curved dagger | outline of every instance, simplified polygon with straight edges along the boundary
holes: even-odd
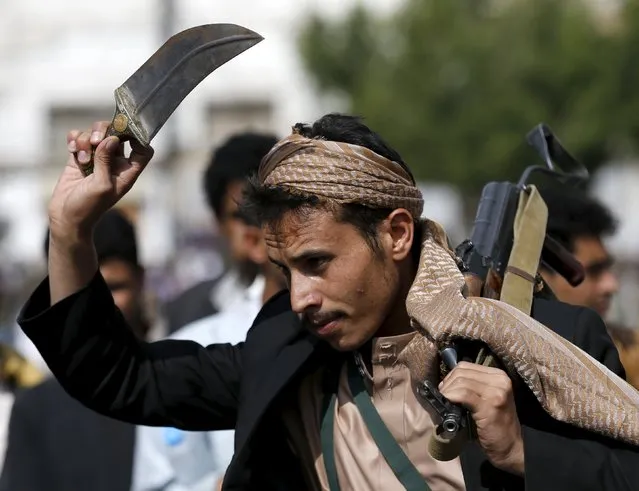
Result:
[[[134,139],[147,147],[153,138],[184,99],[205,77],[230,60],[263,40],[262,36],[246,28],[232,24],[209,24],[187,29],[173,36],[163,45],[125,82],[114,91],[116,107],[112,122],[107,131],[107,136],[115,135],[123,140]],[[92,163],[82,168],[86,176],[93,172],[93,167]]]

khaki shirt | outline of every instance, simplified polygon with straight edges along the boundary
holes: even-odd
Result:
[[[373,388],[372,401],[386,426],[433,491],[464,491],[465,486],[459,458],[446,462],[435,461],[428,453],[428,443],[435,426],[430,416],[417,400],[413,391],[408,368],[397,359],[415,333],[374,339],[372,344],[372,375],[366,372]],[[343,491],[364,491],[369,490],[400,491],[405,489],[395,476],[372,438],[353,400],[348,384],[346,364],[340,373],[334,431],[335,459],[340,486]],[[303,463],[303,470],[309,489],[327,491],[329,487],[323,460],[320,433],[321,412],[323,403],[322,380],[323,370],[319,370],[304,380],[284,415],[284,419],[292,448]]]

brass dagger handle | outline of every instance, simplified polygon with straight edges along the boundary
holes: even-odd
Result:
[[[105,133],[105,138],[112,136],[116,136],[123,142],[136,138],[131,129],[128,116],[123,112],[116,108],[115,114]],[[95,148],[92,148],[91,157],[89,163],[79,166],[84,176],[86,177],[93,173],[94,167],[94,160]]]

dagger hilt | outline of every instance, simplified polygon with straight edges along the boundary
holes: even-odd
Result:
[[[120,86],[115,92],[116,109],[113,118],[106,131],[105,138],[112,136],[116,136],[123,142],[130,140],[136,140],[146,147],[150,143],[139,122],[128,109],[133,106],[124,89]],[[80,169],[85,177],[93,173],[95,148],[92,148],[90,161],[86,164],[79,165]]]

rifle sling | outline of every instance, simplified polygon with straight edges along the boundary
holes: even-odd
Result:
[[[348,378],[349,387],[356,405],[370,433],[383,456],[395,475],[407,491],[431,491],[425,480],[410,461],[385,424],[374,406],[367,391],[362,377],[357,368],[353,358],[349,357],[347,362]],[[325,395],[321,425],[321,434],[322,450],[330,491],[340,491],[335,460],[334,445],[334,421],[337,403],[337,394],[340,369],[332,371],[327,369],[324,387],[329,389]]]
[[[509,260],[504,277],[500,296],[500,300],[519,309],[526,314],[530,315],[535,284],[535,278],[538,270],[543,244],[545,239],[548,213],[546,205],[535,186],[531,185],[520,193],[518,206],[513,229],[513,244]]]

